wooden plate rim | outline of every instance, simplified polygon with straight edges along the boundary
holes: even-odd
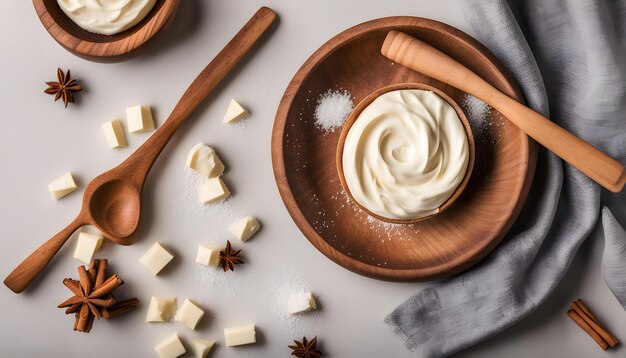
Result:
[[[455,266],[454,274],[470,267],[487,255],[501,240],[513,225],[528,195],[534,175],[537,155],[536,143],[528,137],[523,143],[524,148],[528,155],[526,159],[526,177],[518,190],[519,198],[509,220],[499,228],[499,232],[494,239],[466,254],[459,256],[453,261],[426,268],[414,269],[406,269],[390,268],[368,265],[344,254],[327,243],[315,230],[301,212],[290,188],[284,163],[284,132],[290,108],[301,84],[305,81],[318,64],[346,42],[355,37],[380,29],[421,28],[437,32],[475,49],[488,60],[489,70],[498,72],[501,82],[492,84],[507,95],[523,103],[523,96],[513,77],[493,54],[483,45],[462,31],[446,24],[431,19],[407,16],[393,16],[368,21],[354,26],[338,34],[325,43],[310,56],[295,74],[285,91],[278,108],[272,132],[271,153],[275,179],[280,195],[291,217],[307,239],[324,255],[341,266],[355,273],[376,279],[400,282],[410,282],[437,279],[450,275],[450,262]]]
[[[172,20],[179,7],[180,0],[159,0],[166,2],[157,9],[158,13],[153,15],[143,24],[139,30],[125,37],[105,42],[95,42],[79,38],[68,32],[60,25],[55,21],[48,11],[44,0],[32,0],[37,14],[41,22],[51,36],[62,46],[69,51],[81,57],[90,58],[104,58],[111,59],[124,56],[129,54],[141,47],[152,39]],[[147,37],[140,29],[153,29]],[[102,47],[106,47],[106,54],[102,53]],[[121,33],[133,30],[133,27]],[[148,16],[156,9],[152,9]]]

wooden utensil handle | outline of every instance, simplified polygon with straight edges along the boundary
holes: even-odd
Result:
[[[433,47],[407,34],[392,30],[387,36],[380,52],[386,57],[405,66],[445,83],[457,88],[482,100],[497,110],[527,134],[548,149],[607,189],[616,193],[622,190],[626,181],[626,169],[622,164],[590,144],[562,128],[538,113],[502,93],[460,63]]]
[[[122,165],[132,165],[137,168],[135,177],[144,180],[147,173],[160,153],[174,133],[184,121],[199,105],[202,101],[250,51],[254,45],[271,26],[277,17],[276,13],[268,7],[262,7],[254,15],[234,37],[204,69],[196,78],[182,96],[170,115],[161,127],[134,153]]]
[[[72,234],[83,225],[82,221],[77,218],[64,229],[51,238],[32,253],[18,266],[11,272],[4,281],[4,284],[15,293],[20,293],[39,275],[52,259]]]

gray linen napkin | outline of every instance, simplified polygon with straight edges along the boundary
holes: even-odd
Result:
[[[626,310],[626,234],[617,222],[626,223],[626,194],[609,194],[584,175],[542,148],[539,154],[537,172],[529,198],[520,217],[508,236],[493,253],[471,270],[454,278],[432,284],[407,300],[386,317],[385,322],[403,339],[406,346],[420,357],[436,357],[450,355],[491,337],[521,320],[538,307],[554,290],[566,272],[578,248],[597,224],[601,223],[605,233],[605,247],[602,262],[602,274],[605,282]],[[506,66],[519,82],[530,107],[626,163],[626,1],[606,0],[535,0],[515,1],[493,0],[467,0],[461,2],[465,15],[477,34],[477,39],[487,46]]]

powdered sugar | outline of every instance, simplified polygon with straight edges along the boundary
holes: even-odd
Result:
[[[462,106],[465,113],[468,118],[477,120],[478,121],[485,121],[487,118],[491,109],[489,105],[477,98],[469,94],[465,94],[461,103]]]
[[[199,185],[206,179],[189,168],[185,168],[182,172],[183,174],[181,179],[183,187],[182,195],[180,195],[180,200],[183,202],[181,206],[185,212],[182,216],[183,217],[190,222],[198,222],[208,217],[226,218],[230,216],[232,211],[228,198],[215,203],[203,204],[199,202],[198,195]]]
[[[201,286],[207,288],[212,292],[220,291],[228,298],[232,298],[236,297],[238,292],[242,289],[242,281],[246,279],[250,274],[244,269],[242,265],[237,266],[236,271],[230,272],[232,271],[224,272],[219,268],[212,267],[196,264],[196,283]]]
[[[484,143],[489,143],[494,144],[498,142],[500,138],[500,133],[492,130],[492,129],[502,126],[505,120],[500,115],[496,116],[492,116],[492,107],[479,99],[469,94],[465,94],[461,102],[461,105],[472,127],[475,139]]]
[[[285,277],[279,285],[271,290],[272,313],[278,324],[281,335],[296,337],[305,335],[311,328],[311,324],[319,320],[318,310],[321,308],[318,296],[315,297],[317,301],[317,310],[310,311],[306,313],[294,315],[288,313],[287,309],[289,300],[293,295],[311,291],[310,287],[303,281],[300,276],[290,275]]]
[[[242,134],[246,132],[247,126],[248,121],[247,120],[250,115],[249,113],[249,115],[241,120],[231,124],[231,127],[233,127],[240,131]]]
[[[354,103],[351,94],[346,90],[328,90],[322,94],[318,100],[314,115],[316,127],[328,132],[334,131],[342,126],[354,107]]]

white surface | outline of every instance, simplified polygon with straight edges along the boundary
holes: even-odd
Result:
[[[276,108],[287,84],[302,63],[320,45],[340,31],[366,20],[391,15],[415,15],[437,19],[472,33],[455,2],[403,0],[387,1],[340,0],[279,0],[263,2],[250,0],[184,0],[176,21],[162,43],[133,61],[117,64],[97,64],[76,58],[55,43],[41,25],[30,1],[0,1],[0,35],[3,84],[0,88],[4,136],[0,144],[0,196],[2,200],[0,216],[0,273],[4,278],[25,256],[68,223],[80,209],[81,190],[57,202],[47,192],[47,183],[71,169],[81,189],[92,177],[120,162],[152,133],[128,134],[129,147],[111,151],[99,127],[104,121],[125,116],[125,107],[139,103],[151,105],[157,126],[161,125],[188,84],[261,4],[272,6],[282,18],[268,42],[182,126],[153,168],[144,191],[142,217],[135,246],[121,247],[106,242],[96,256],[109,258],[110,272],[116,272],[127,283],[119,289],[118,298],[138,297],[142,302],[136,311],[110,321],[97,320],[90,334],[72,332],[73,319],[55,306],[71,295],[61,282],[64,277],[77,277],[77,262],[71,258],[75,242],[72,238],[37,283],[19,296],[0,286],[0,357],[153,357],[155,344],[176,331],[189,349],[194,336],[218,341],[212,357],[287,357],[292,339],[319,335],[321,351],[332,357],[411,357],[383,322],[383,317],[422,285],[380,282],[348,272],[324,257],[303,237],[287,214],[274,183],[270,157],[270,135]],[[623,357],[624,348],[604,353],[565,316],[567,303],[582,296],[621,340],[626,339],[626,315],[602,281],[599,270],[600,245],[585,244],[564,281],[553,296],[524,322],[460,355],[466,357]],[[193,177],[184,171],[187,152],[199,141],[217,148],[227,167],[225,179],[234,191],[229,206],[197,211],[197,186],[190,185]],[[234,248],[243,248],[247,264],[238,266],[235,272],[222,273],[194,263],[198,243],[226,241],[230,236],[227,224],[248,213],[257,216],[265,226],[250,243],[236,243]],[[208,310],[195,333],[175,323],[149,324],[144,322],[151,295],[189,297]],[[46,81],[54,80],[57,66],[70,69],[86,89],[68,109],[43,92]],[[288,322],[283,301],[292,286],[316,292],[320,310]],[[155,278],[137,261],[156,240],[173,250],[176,258]],[[257,345],[226,348],[222,329],[251,322],[257,324]],[[241,126],[226,126],[220,121],[231,97],[236,97],[254,114]]]

